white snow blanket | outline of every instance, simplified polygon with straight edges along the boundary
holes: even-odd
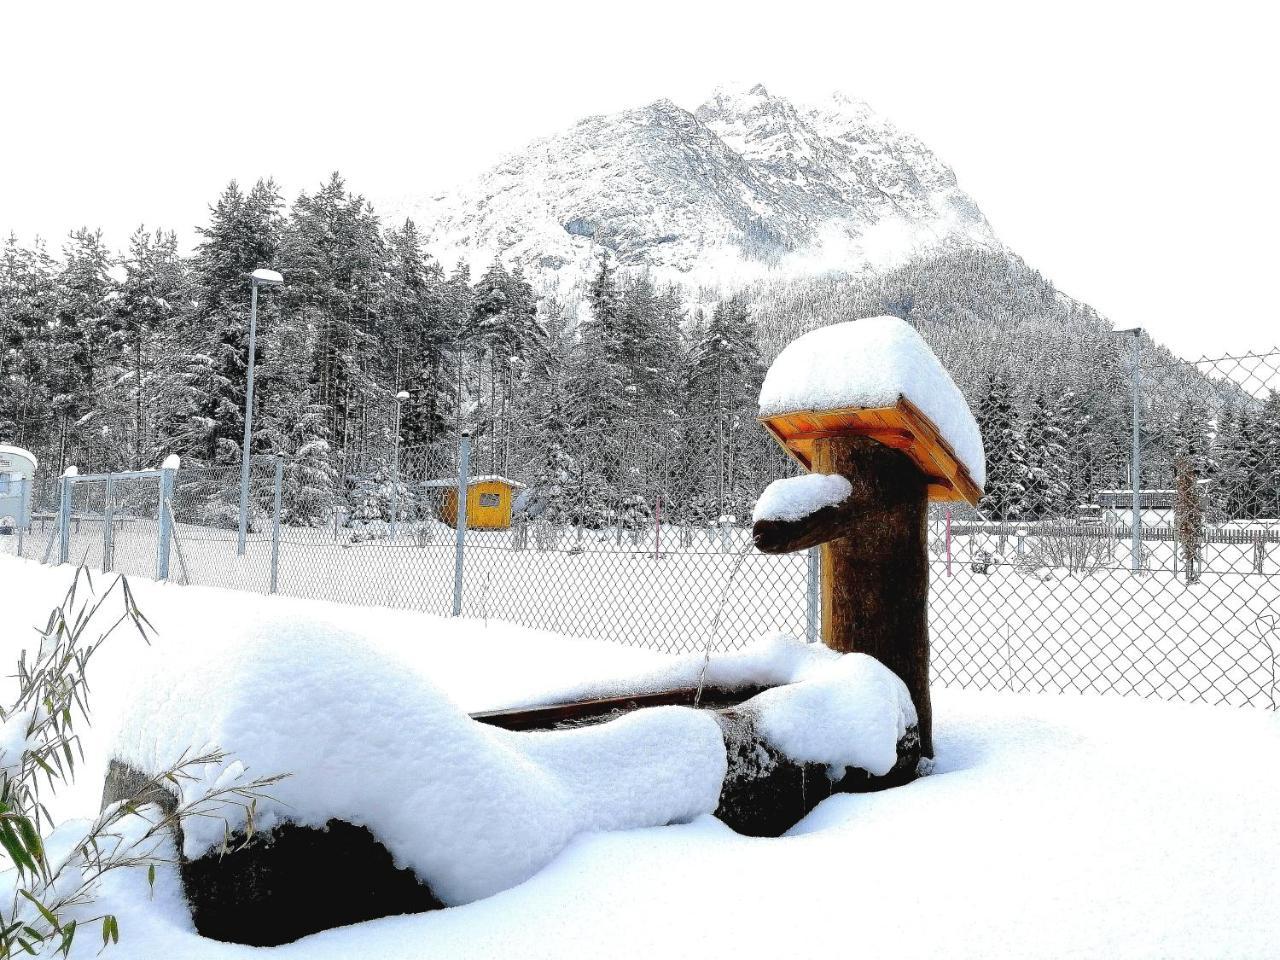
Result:
[[[848,497],[852,491],[852,486],[848,479],[838,474],[807,474],[802,476],[778,479],[770,483],[762,493],[753,510],[753,522],[764,520],[798,520],[828,506],[834,506]]]
[[[816,329],[796,339],[781,352],[766,374],[759,398],[760,416],[848,407],[889,407],[905,396],[932,421],[977,485],[985,485],[985,459],[981,435],[963,395],[926,343],[910,325],[897,317],[881,316],[840,323]]]
[[[936,774],[897,791],[831,797],[783,839],[742,838],[708,815],[678,826],[582,834],[526,883],[461,908],[371,921],[266,949],[205,940],[192,929],[176,866],[161,863],[152,891],[144,868],[108,874],[97,902],[78,909],[85,928],[72,950],[74,960],[97,958],[101,944],[88,920],[107,912],[118,916],[122,941],[101,955],[140,960],[284,960],[544,958],[601,954],[615,959],[702,956],[823,958],[831,954],[831,929],[856,930],[860,948],[869,954],[911,957],[1269,957],[1280,942],[1280,913],[1273,908],[1280,861],[1280,811],[1259,799],[1280,795],[1280,716],[1273,712],[1082,695],[1036,696],[935,689]],[[491,622],[463,621],[138,581],[138,601],[160,632],[153,648],[126,634],[112,639],[91,668],[95,724],[85,730],[86,760],[72,789],[49,796],[57,819],[95,814],[111,735],[153,654],[190,643],[206,648],[201,670],[218,648],[267,616],[320,620],[358,638],[345,666],[318,645],[339,681],[361,672],[361,658],[388,656],[471,710],[544,701],[569,687],[588,689],[594,672],[641,686],[643,676],[697,677],[686,661]],[[0,655],[10,658],[36,636],[25,625],[42,623],[69,583],[70,572],[0,556],[0,580],[11,626],[0,632]],[[838,658],[829,651],[776,639],[732,660],[711,660],[724,678],[773,676],[818,679]],[[505,736],[483,744],[484,758],[517,756],[535,779],[554,776],[563,787],[576,772],[550,756],[564,740],[556,734],[544,752],[506,753]],[[339,737],[338,724],[385,708],[388,692],[359,688],[321,736]],[[638,747],[656,728],[632,734],[598,733]],[[384,742],[365,737],[366,750],[386,751]]]
[[[759,713],[758,729],[770,743],[794,761],[824,763],[830,767],[832,779],[839,779],[846,767],[858,767],[880,777],[888,773],[898,760],[897,745],[909,728],[917,723],[917,713],[904,682],[873,657],[862,654],[848,654],[835,660],[817,676],[806,682],[767,690],[751,701]]]
[[[322,619],[276,616],[215,645],[167,646],[135,689],[141,691],[125,713],[114,756],[147,773],[165,769],[186,751],[220,748],[236,759],[231,769],[180,784],[184,802],[197,800],[215,779],[224,782],[245,767],[255,775],[289,773],[258,806],[257,827],[267,829],[282,821],[319,828],[332,818],[368,827],[401,866],[411,867],[447,905],[469,902],[521,883],[547,864],[576,834],[682,822],[715,810],[727,764],[722,736],[712,715],[682,706],[644,710],[592,728],[546,733],[513,733],[478,724],[436,687],[368,648],[357,635],[329,626]],[[197,818],[185,824],[185,855],[198,857],[223,841],[223,821]]]
[[[150,648],[127,630],[113,639],[92,668],[95,724],[84,739],[92,755],[80,775],[88,784],[74,813],[91,814],[107,759],[114,757],[148,773],[164,769],[192,751],[225,750],[234,762],[179,785],[187,802],[236,778],[288,774],[255,813],[258,830],[286,821],[319,828],[333,818],[368,827],[401,866],[411,867],[448,904],[462,904],[519,884],[544,867],[578,834],[685,822],[715,810],[727,766],[723,736],[711,713],[682,707],[650,708],[592,728],[518,734],[471,721],[467,710],[508,705],[478,698],[475,691],[492,686],[513,705],[695,685],[703,667],[702,655],[670,657],[547,635],[500,623],[485,631],[477,622],[140,581],[133,584],[140,608],[160,634]],[[772,692],[763,717],[783,750],[794,743],[801,759],[886,772],[895,760],[897,740],[915,716],[900,680],[871,657],[842,657],[827,649],[777,634],[706,664],[706,680],[714,686],[794,684]],[[10,612],[17,622],[42,623],[69,583],[73,571],[0,556],[0,581],[15,586]],[[213,817],[184,824],[184,853],[193,858],[222,843],[224,823]],[[0,727],[0,765],[22,746]],[[809,723],[828,726],[825,740],[805,739],[798,731]],[[240,828],[242,810],[227,807],[230,829]],[[510,694],[517,679],[527,688],[523,697]],[[20,644],[7,643],[0,654],[14,656]],[[599,673],[588,681],[583,663]]]

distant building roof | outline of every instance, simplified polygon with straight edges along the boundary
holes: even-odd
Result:
[[[498,475],[479,475],[468,477],[468,487],[487,482],[496,482],[505,484],[516,489],[525,487],[524,483]],[[443,478],[425,481],[424,486],[428,488],[453,488],[457,486],[457,478]]]
[[[21,457],[30,461],[34,470],[38,466],[38,461],[35,455],[28,450],[18,447],[4,444],[0,444],[0,456],[8,455]]]
[[[1173,508],[1175,501],[1175,491],[1166,489],[1148,489],[1139,491],[1139,501],[1141,506],[1145,508]],[[1117,489],[1115,490],[1100,490],[1096,492],[1096,502],[1103,507],[1120,508],[1132,508],[1133,496],[1133,491],[1128,489]]]

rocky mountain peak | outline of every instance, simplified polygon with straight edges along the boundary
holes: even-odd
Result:
[[[884,269],[937,246],[999,246],[978,206],[960,190],[953,173],[917,139],[900,131],[859,100],[840,94],[814,105],[771,94],[761,83],[746,87],[722,87],[692,112],[667,99],[615,114],[588,117],[567,130],[533,142],[460,189],[431,200],[402,204],[399,212],[415,217],[431,250],[447,268],[462,259],[481,271],[496,255],[510,266],[520,265],[546,289],[579,286],[603,253],[625,268],[647,269],[661,279],[701,286],[731,287],[768,275],[794,276]]]

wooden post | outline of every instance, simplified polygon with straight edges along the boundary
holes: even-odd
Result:
[[[907,455],[866,436],[850,435],[816,439],[811,464],[814,473],[838,474],[849,480],[853,491],[844,501],[795,521],[763,520],[756,522],[753,535],[757,548],[766,553],[791,552],[821,543],[822,641],[841,653],[858,652],[873,656],[902,679],[917,707],[922,756],[933,756],[929,675],[927,518],[928,479]]]
[[[859,524],[845,536],[822,544],[823,603],[822,636],[826,646],[841,652],[861,652],[874,657],[904,680],[918,712],[922,756],[933,757],[929,672],[927,519],[928,500],[926,479],[907,456],[864,436],[824,439],[815,444],[815,472],[841,474],[855,487],[851,498],[876,514],[874,522]]]

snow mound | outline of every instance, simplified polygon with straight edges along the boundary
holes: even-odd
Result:
[[[883,316],[840,323],[816,329],[796,339],[781,352],[766,374],[759,399],[761,417],[808,410],[891,406],[904,396],[931,420],[977,485],[985,485],[985,459],[981,435],[963,395],[926,343],[910,325],[897,317]]]
[[[917,713],[904,682],[875,658],[854,652],[839,657],[811,675],[807,682],[767,690],[751,701],[759,716],[759,728],[769,742],[795,761],[824,763],[833,768],[858,767],[878,776],[887,774],[898,760],[897,745],[908,728],[917,724]]]
[[[776,686],[795,683],[821,676],[831,663],[840,659],[842,655],[822,644],[808,643],[784,632],[765,636],[739,650],[714,654],[706,664],[705,681],[710,686],[731,689],[753,686]],[[672,684],[696,685],[702,668],[703,654],[686,654],[678,658],[679,669],[673,669],[670,675],[677,680]]]
[[[798,520],[828,506],[834,506],[848,497],[852,491],[852,486],[848,479],[837,474],[808,474],[802,476],[778,479],[768,485],[757,502],[753,512],[753,521],[770,520]]]
[[[468,902],[519,884],[537,872],[579,833],[685,822],[715,809],[726,770],[725,747],[713,716],[682,706],[646,710],[588,729],[518,735],[474,722],[440,690],[354,636],[319,619],[276,616],[225,640],[222,646],[167,644],[135,689],[145,691],[126,708],[114,756],[142,771],[161,770],[188,750],[219,747],[236,759],[229,770],[210,770],[205,779],[182,783],[183,800],[198,798],[211,782],[247,770],[253,775],[290,774],[259,807],[256,824],[263,830],[285,821],[318,828],[334,817],[370,829],[400,865],[412,868],[447,905]],[[197,819],[185,824],[184,854],[198,857],[223,841],[222,821]]]

